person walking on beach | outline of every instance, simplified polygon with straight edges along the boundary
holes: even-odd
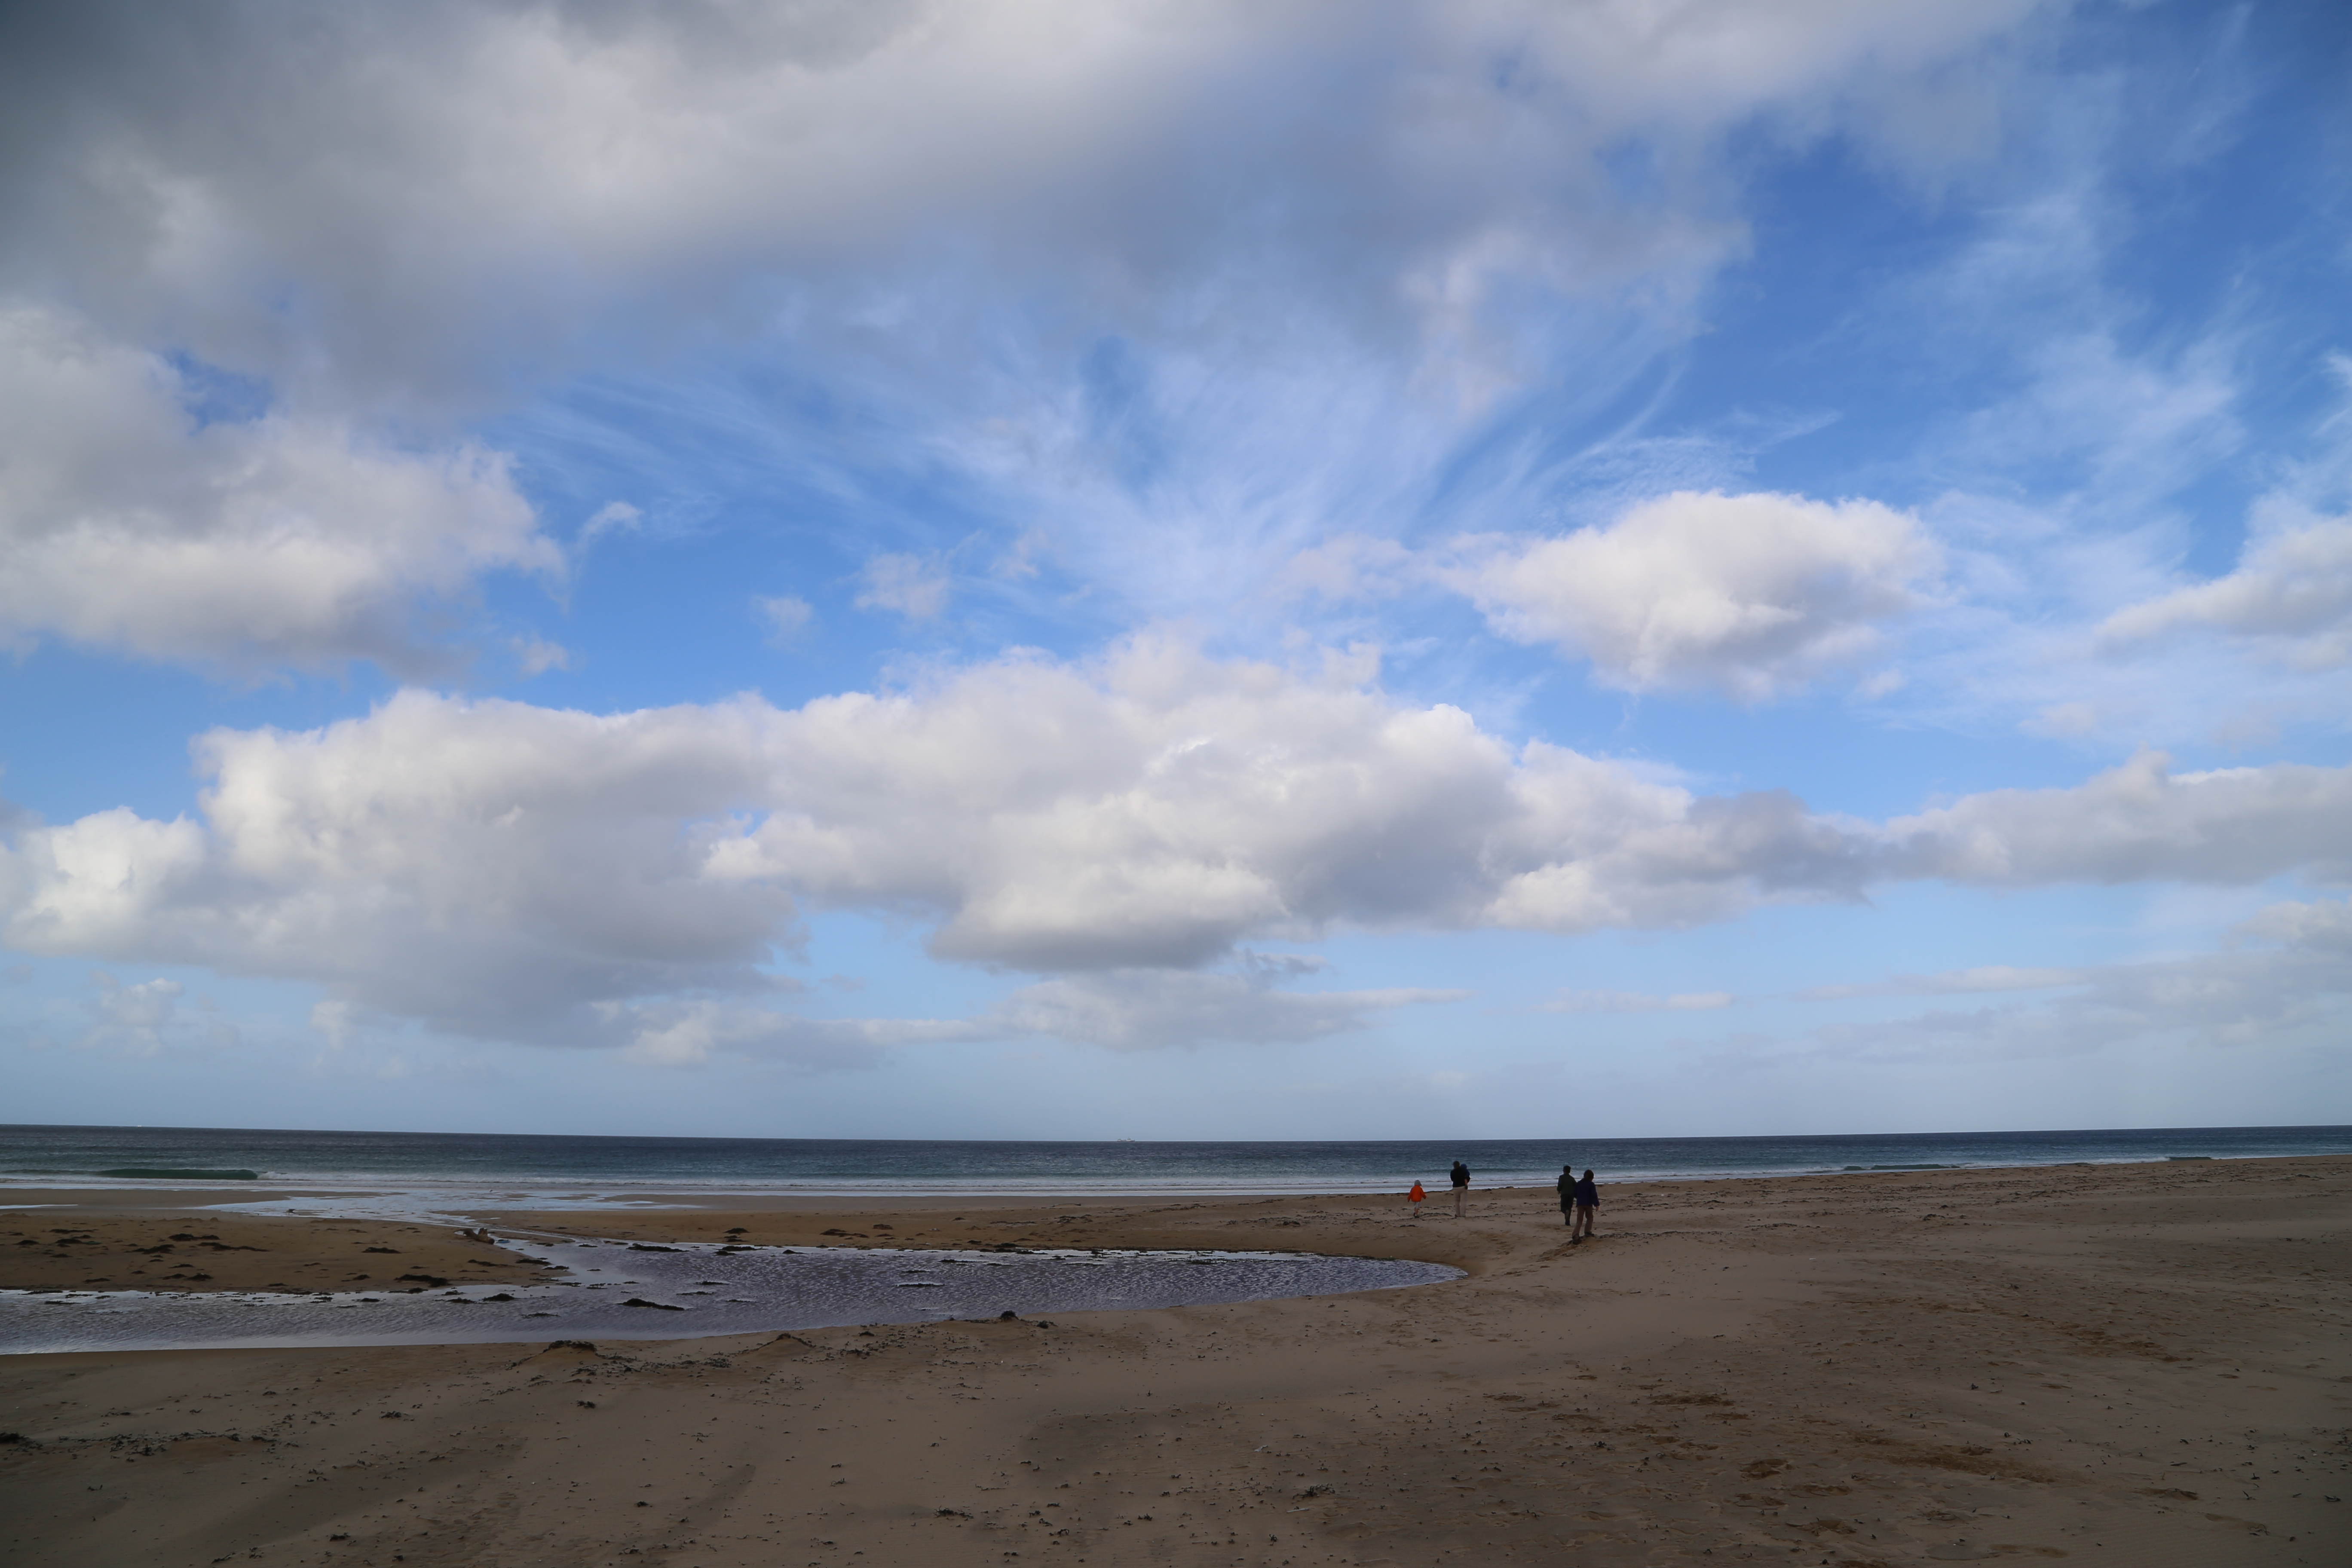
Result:
[[[1450,1177],[1454,1201],[1454,1217],[1464,1217],[1466,1194],[1470,1184],[1471,1174],[1466,1165],[1458,1160],[1453,1163]]]
[[[1571,1166],[1563,1165],[1557,1185],[1559,1205],[1563,1216],[1563,1225],[1573,1229],[1576,1181]]]
[[[1425,1192],[1422,1184],[1416,1179],[1408,1194],[1412,1208],[1412,1216],[1417,1220],[1421,1215],[1421,1206],[1425,1198]]]
[[[1588,1168],[1570,1191],[1575,1205],[1574,1222],[1571,1226],[1571,1243],[1592,1236],[1599,1203],[1593,1171]]]

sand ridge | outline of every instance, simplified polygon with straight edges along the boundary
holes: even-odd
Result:
[[[1469,1220],[1407,1219],[1393,1199],[1313,1199],[501,1216],[499,1224],[583,1235],[847,1245],[1275,1246],[1452,1262],[1472,1272],[1454,1284],[1337,1298],[656,1343],[26,1356],[0,1361],[4,1423],[26,1439],[0,1447],[6,1561],[63,1564],[246,1560],[365,1564],[1386,1563],[2062,1561],[2131,1565],[2345,1562],[2352,1394],[2352,1158],[1666,1184],[1608,1188],[1599,1241],[1570,1248],[1548,1192],[1478,1194]]]

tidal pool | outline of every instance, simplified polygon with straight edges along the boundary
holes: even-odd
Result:
[[[0,1354],[110,1350],[539,1342],[557,1338],[672,1339],[796,1329],[1232,1302],[1401,1288],[1460,1279],[1463,1271],[1433,1263],[1300,1254],[1056,1250],[992,1252],[551,1241],[508,1247],[562,1267],[570,1278],[531,1287],[465,1286],[417,1292],[174,1294],[136,1291],[0,1291]]]

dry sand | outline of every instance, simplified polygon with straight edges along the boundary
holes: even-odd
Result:
[[[1229,1200],[982,1208],[967,1200],[822,1214],[780,1205],[672,1214],[504,1215],[501,1225],[614,1236],[879,1245],[1217,1246],[1434,1258],[1471,1270],[1452,1284],[1339,1298],[668,1342],[69,1354],[1,1359],[0,1549],[8,1564],[699,1565],[1685,1563],[1885,1564],[2014,1559],[2144,1565],[2352,1563],[2352,1158],[1662,1184],[1606,1189],[1600,1239],[1570,1248],[1548,1192],[1479,1193],[1469,1219],[1407,1218],[1393,1199]],[[482,1251],[415,1227],[112,1207],[18,1213],[34,1240],[86,1224],[84,1245],[0,1248],[0,1284],[29,1284],[59,1260],[121,1282],[162,1237],[205,1233],[268,1253],[200,1251],[202,1271],[293,1284],[400,1263],[451,1279]]]

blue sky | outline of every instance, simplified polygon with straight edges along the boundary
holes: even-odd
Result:
[[[2352,16],[2324,4],[1116,4],[707,5],[281,5],[13,7],[0,31],[0,1082],[16,1121],[782,1136],[1365,1137],[1685,1134],[2352,1121]]]

